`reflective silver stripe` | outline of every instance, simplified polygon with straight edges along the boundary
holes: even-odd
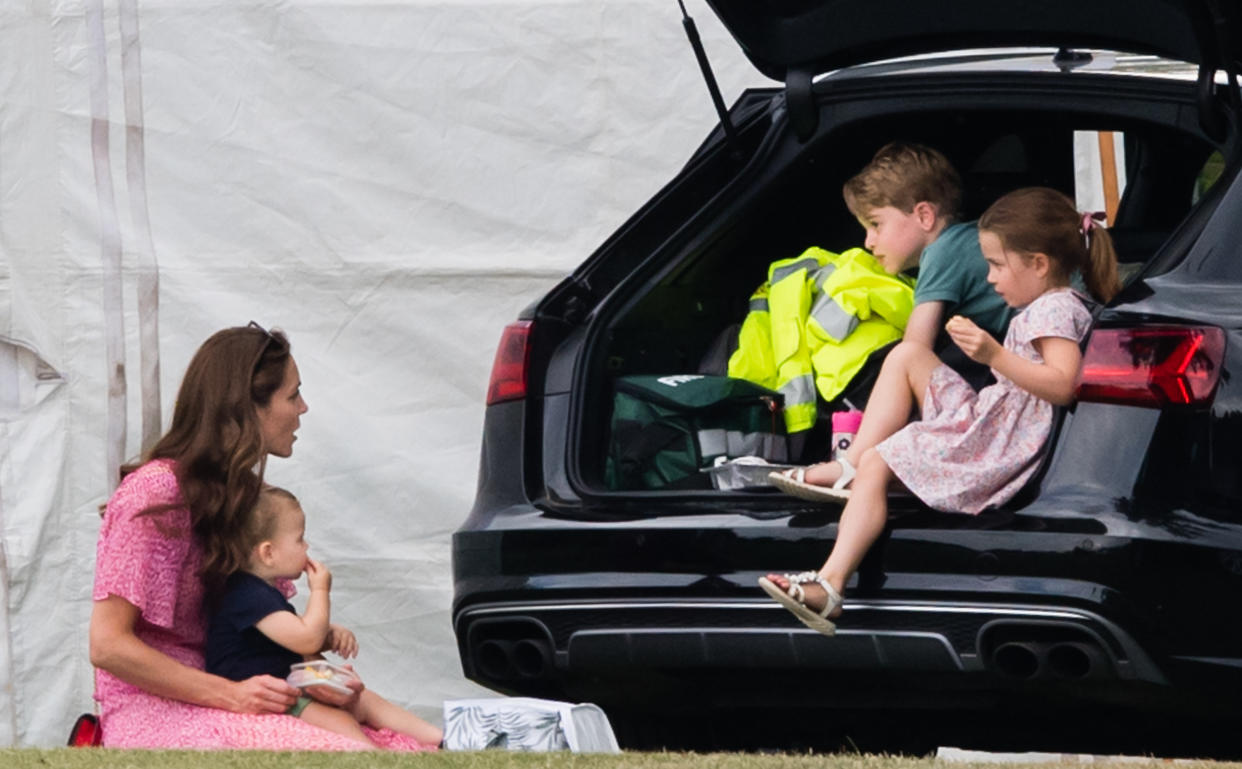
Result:
[[[701,456],[706,457],[720,456],[728,454],[728,440],[727,431],[723,429],[707,429],[698,431],[697,436]]]
[[[758,311],[767,312],[769,311],[769,302],[767,298],[758,298],[754,299],[751,299],[749,303],[749,311],[754,312]]]
[[[837,265],[829,263],[820,268],[815,274],[814,279],[817,288],[822,292],[823,286],[836,270]]]
[[[729,456],[758,456],[769,460],[784,461],[787,456],[787,443],[784,436],[775,435],[770,432],[741,433],[740,431],[730,431],[728,435]]]
[[[809,271],[819,268],[819,261],[812,258],[801,259],[791,264],[780,267],[773,271],[769,282],[774,285],[798,270],[805,269]]]
[[[769,432],[758,432],[744,433],[739,430],[708,429],[697,432],[697,438],[701,454],[704,458],[726,455],[731,457],[748,456],[758,456],[771,460],[784,461],[787,455],[787,448],[784,436],[775,435]]]
[[[727,435],[728,452],[729,456],[738,456],[757,455],[762,443],[760,433],[743,433],[739,431],[729,431]]]
[[[811,315],[831,338],[839,342],[845,339],[857,326],[859,321],[855,316],[842,309],[830,295],[822,295],[815,303],[811,310]]]
[[[813,374],[806,374],[791,380],[778,389],[784,396],[785,408],[815,402],[816,392]]]
[[[768,433],[762,433],[762,443],[759,451],[759,455],[770,460],[778,462],[785,462],[788,458],[788,443],[785,436]]]

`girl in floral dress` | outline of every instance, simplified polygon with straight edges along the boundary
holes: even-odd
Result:
[[[1054,406],[1070,403],[1081,358],[1080,344],[1090,327],[1091,314],[1069,280],[1079,271],[1090,294],[1106,303],[1119,289],[1115,254],[1108,234],[1065,195],[1049,188],[1024,188],[998,199],[979,220],[979,241],[989,268],[988,280],[1009,306],[1022,309],[1012,320],[1003,346],[968,319],[957,315],[945,325],[950,337],[970,358],[990,366],[998,381],[978,392],[925,347],[901,342],[886,358],[854,442],[844,459],[773,474],[772,484],[803,499],[844,501],[837,537],[825,564],[818,571],[760,577],[760,586],[807,625],[830,636],[836,630],[830,619],[840,613],[844,586],[887,523],[887,489],[894,478],[936,510],[973,514],[1008,501],[1034,474],[1051,430]],[[906,424],[913,406],[919,407],[923,419]]]
[[[267,455],[290,457],[301,417],[308,409],[301,395],[298,370],[284,335],[253,325],[219,331],[198,349],[188,368],[178,394],[171,427],[150,452],[146,462],[125,477],[106,506],[99,537],[89,641],[104,747],[147,748],[314,750],[355,750],[369,747],[286,714],[300,692],[281,678],[264,674],[235,682],[204,671],[205,619],[203,574],[228,572],[230,553],[225,543],[258,498]],[[372,743],[400,750],[435,749],[408,736],[386,730],[367,732]],[[357,701],[362,685],[356,681],[350,694],[339,694],[322,687],[311,687],[311,696],[342,707]],[[292,584],[284,581],[282,591],[291,596]]]

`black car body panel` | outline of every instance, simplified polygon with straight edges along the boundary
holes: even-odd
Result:
[[[1229,3],[1207,0],[1029,0],[1009,2],[986,0],[958,0],[945,4],[912,3],[907,0],[803,0],[759,2],[752,0],[707,0],[756,67],[774,80],[785,80],[789,72],[801,70],[815,74],[865,62],[931,52],[1012,46],[1052,45],[1070,48],[1097,48],[1150,54],[1193,63],[1208,61],[1242,61],[1242,49],[1233,38],[1218,35],[1218,25],[1236,23],[1235,9]]]
[[[624,744],[681,747],[831,747],[844,733],[858,745],[900,750],[939,743],[1030,749],[1242,754],[1242,741],[1221,726],[1242,715],[1242,622],[1227,607],[1242,588],[1242,385],[1234,377],[1242,334],[1242,204],[1234,95],[1213,95],[1227,119],[1221,136],[1204,129],[1202,89],[1193,82],[1089,73],[912,73],[821,80],[812,89],[817,128],[800,136],[781,89],[747,91],[734,107],[736,142],[715,131],[671,182],[572,274],[527,311],[525,397],[487,406],[476,505],[453,539],[454,625],[466,676],[501,692],[598,702],[612,717]],[[839,199],[840,184],[888,139],[907,138],[939,146],[963,171],[968,218],[1008,189],[1033,183],[1073,190],[1069,147],[1075,130],[1124,131],[1129,182],[1112,229],[1129,277],[1123,293],[1096,314],[1097,329],[1159,325],[1219,327],[1227,334],[1216,391],[1209,404],[1156,408],[1083,401],[1062,411],[1040,474],[1012,502],[975,517],[936,513],[908,494],[891,495],[889,525],[850,584],[837,637],[827,641],[755,588],[762,573],[818,566],[835,538],[838,509],[761,491],[617,491],[606,488],[602,470],[614,378],[623,374],[692,372],[716,335],[740,318],[767,262],[816,243],[843,248],[861,237]],[[737,3],[713,2],[732,29],[749,6],[795,15],[857,3]],[[1197,62],[1181,32],[1139,46]],[[1225,168],[1215,186],[1191,194],[1212,156]],[[761,44],[742,41],[760,68],[781,64]],[[1153,14],[1210,6],[1152,1]],[[835,53],[803,57],[817,68],[836,63]],[[1025,728],[1032,716],[1048,728]]]

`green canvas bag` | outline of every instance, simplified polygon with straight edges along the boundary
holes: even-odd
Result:
[[[772,461],[786,461],[786,446],[782,394],[745,380],[723,376],[693,375],[630,376],[617,379],[605,473],[607,487],[616,490],[663,489],[712,489],[711,477],[699,470],[711,467],[717,457],[759,456]]]

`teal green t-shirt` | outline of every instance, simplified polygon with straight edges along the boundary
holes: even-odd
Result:
[[[954,315],[966,316],[998,338],[1003,339],[1012,313],[1011,309],[986,280],[988,269],[979,245],[977,222],[950,225],[923,252],[920,259],[914,301],[916,305],[931,301],[945,302],[944,322]]]

